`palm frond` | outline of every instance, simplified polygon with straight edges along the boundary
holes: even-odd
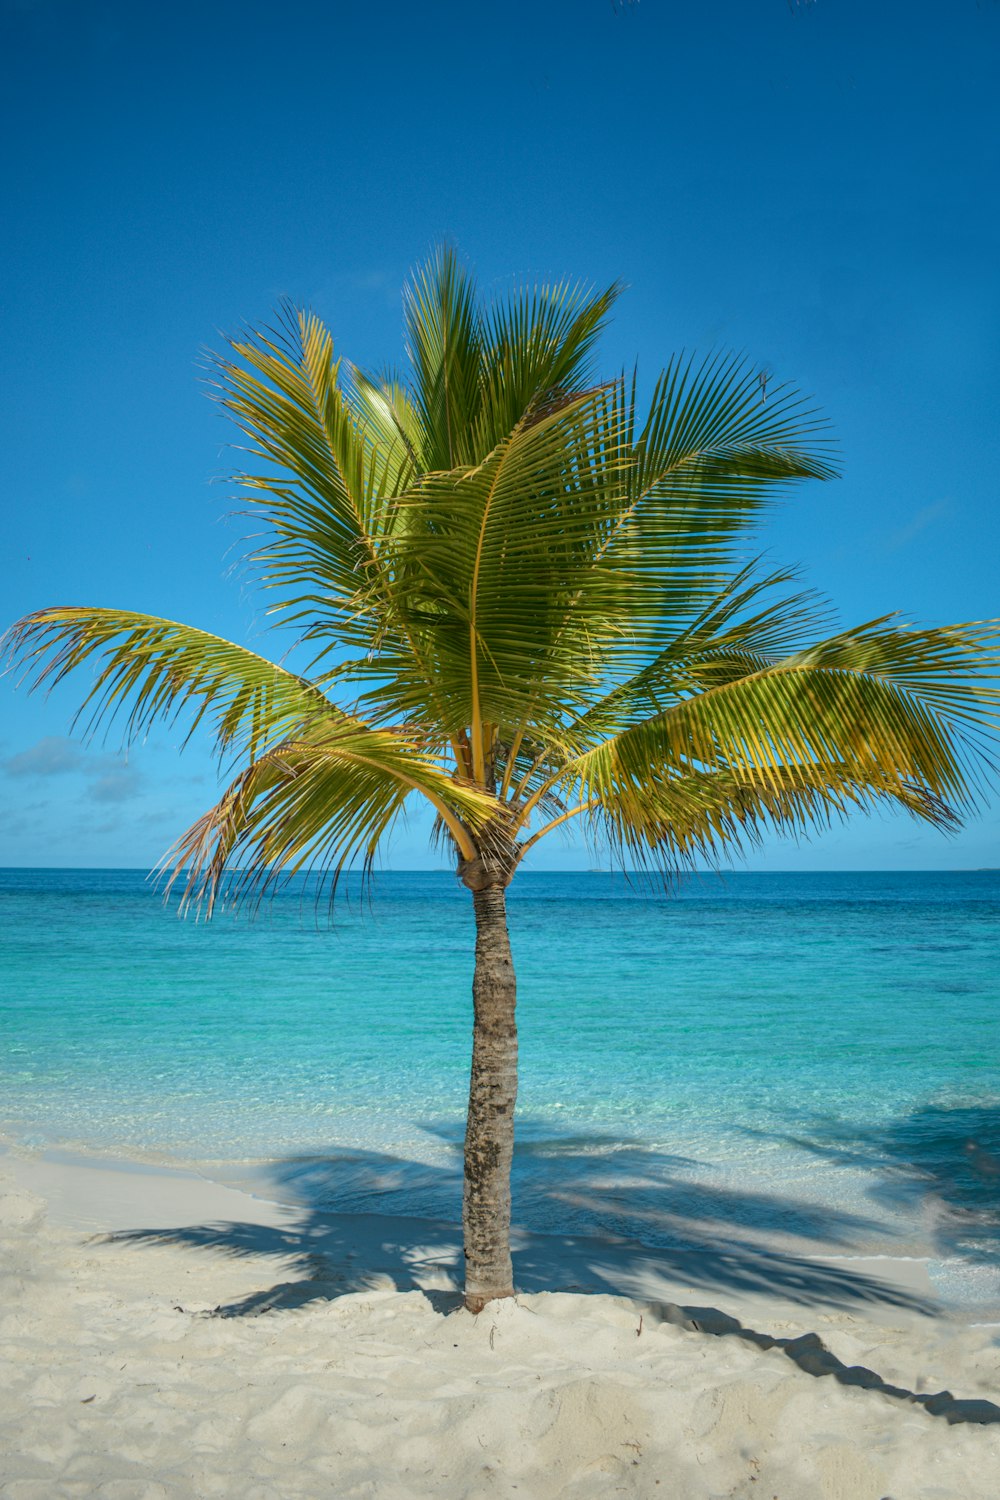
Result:
[[[596,384],[592,361],[596,342],[621,289],[618,283],[597,292],[580,285],[561,284],[520,289],[507,299],[496,302],[484,319],[482,372],[483,394],[475,448],[480,459],[494,449],[538,406],[561,395],[578,393]]]
[[[805,839],[856,813],[896,807],[948,834],[959,827],[959,817],[945,801],[921,786],[904,784],[873,771],[856,778],[846,766],[833,762],[809,767],[773,768],[765,780],[751,779],[726,767],[709,771],[687,769],[636,785],[626,785],[593,800],[584,813],[607,847],[627,866],[671,870],[694,869],[740,858],[759,845],[768,831]],[[545,836],[546,826],[534,838]]]
[[[189,713],[189,735],[207,719],[220,753],[233,751],[253,758],[294,729],[300,732],[315,721],[337,726],[346,717],[315,684],[224,638],[161,618],[122,610],[55,606],[35,612],[11,627],[7,639],[11,666],[34,686],[53,686],[83,664],[93,662],[96,676],[76,716],[89,734],[123,714],[123,738],[132,743],[158,720],[173,722],[184,710]]]
[[[778,386],[761,402],[759,370],[742,356],[715,354],[697,364],[691,357],[674,359],[658,380],[645,422],[639,431],[634,392],[621,387],[622,419],[633,436],[626,497],[608,527],[599,555],[599,565],[614,575],[628,623],[620,644],[621,670],[632,671],[710,605],[742,562],[738,549],[747,528],[782,488],[805,479],[830,479],[835,473],[825,423],[791,385]]]
[[[394,514],[384,503],[384,497],[396,495],[411,485],[422,472],[423,431],[419,412],[407,388],[397,376],[388,373],[376,379],[352,366],[346,394],[359,428],[369,436],[382,457],[382,471],[376,478],[375,490],[383,500],[379,520],[381,527],[391,523]]]
[[[413,274],[404,292],[404,314],[408,354],[413,370],[412,398],[420,414],[423,440],[421,456],[423,470],[444,470],[475,461],[471,438],[481,403],[482,330],[474,282],[451,247],[443,246]]]
[[[250,452],[274,465],[273,471],[241,472],[234,476],[251,501],[263,511],[269,535],[248,557],[263,586],[278,592],[273,608],[304,622],[309,635],[331,629],[361,644],[378,622],[379,587],[378,534],[384,511],[383,488],[404,470],[398,446],[380,446],[376,426],[363,427],[356,419],[340,383],[341,360],[334,357],[331,337],[314,316],[289,312],[277,332],[256,334],[231,343],[233,357],[216,359],[220,403],[254,444]],[[367,611],[359,608],[362,593],[370,603]]]
[[[429,474],[398,503],[413,513],[410,525],[397,528],[387,548],[397,589],[408,599],[408,621],[435,661],[435,679],[446,687],[455,725],[495,722],[503,739],[538,705],[540,684],[549,689],[542,714],[551,733],[566,706],[579,710],[601,675],[601,664],[591,643],[601,627],[599,612],[582,608],[574,616],[573,649],[552,650],[555,638],[563,632],[569,601],[589,586],[605,588],[589,564],[602,517],[618,503],[624,458],[617,449],[614,408],[603,389],[561,401],[526,420],[482,463],[466,470]],[[406,699],[399,699],[398,713],[409,713]]]
[[[830,606],[810,589],[786,596],[775,592],[794,580],[795,574],[786,568],[762,573],[756,559],[727,580],[697,616],[677,630],[651,658],[630,676],[612,685],[572,726],[566,738],[575,738],[581,748],[642,718],[664,711],[675,699],[760,670],[780,659],[802,650],[815,639],[816,630],[830,621]]]
[[[163,863],[172,883],[184,878],[183,902],[212,910],[228,870],[233,875],[225,894],[237,902],[266,890],[280,877],[315,868],[338,873],[359,858],[369,865],[378,846],[412,792],[422,793],[448,828],[457,848],[467,857],[474,855],[474,837],[497,813],[495,800],[457,781],[403,737],[357,723],[332,732],[314,726],[307,736],[274,746],[235,779],[218,802],[170,850]]]
[[[741,674],[678,700],[662,712],[629,727],[567,763],[560,778],[580,785],[584,796],[602,804],[654,793],[663,777],[723,768],[764,791],[778,778],[799,777],[808,785],[814,767],[841,766],[847,779],[902,797],[913,791],[961,808],[975,803],[981,770],[990,768],[987,737],[997,723],[1000,690],[996,687],[998,624],[916,630],[894,629],[883,620],[831,638],[793,656]]]

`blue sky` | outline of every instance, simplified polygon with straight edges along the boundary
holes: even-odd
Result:
[[[228,521],[227,427],[199,386],[199,352],[245,322],[263,323],[283,296],[320,312],[344,353],[371,367],[400,356],[400,287],[409,267],[445,236],[462,249],[487,291],[515,280],[565,276],[629,284],[603,348],[609,371],[636,359],[650,377],[676,348],[736,347],[817,396],[841,444],[844,478],[802,490],[767,522],[760,541],[776,560],[798,562],[847,623],[895,609],[931,623],[997,616],[1000,318],[997,71],[1000,24],[998,0],[648,0],[616,10],[609,0],[338,4],[298,0],[137,6],[120,0],[0,0],[0,62],[6,155],[0,472],[5,522],[1,623],[47,603],[113,604],[178,618],[268,650],[258,606],[230,571],[240,527]],[[0,681],[0,864],[149,865],[214,796],[215,772],[200,742],[178,756],[180,733],[163,730],[123,761],[113,741],[88,747],[66,736],[80,682],[43,700],[17,691]],[[998,804],[951,841],[898,819],[859,821],[800,848],[774,841],[752,862],[755,868],[950,868],[1000,864]],[[397,836],[387,862],[401,869],[434,862],[419,818]],[[566,844],[547,853],[546,863],[587,865],[587,854]]]

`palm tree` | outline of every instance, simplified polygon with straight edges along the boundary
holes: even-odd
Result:
[[[673,359],[655,385],[646,415],[639,417],[634,377],[596,382],[590,367],[596,339],[618,293],[564,285],[518,292],[484,307],[454,253],[444,249],[416,274],[405,295],[408,372],[369,375],[335,357],[331,337],[315,317],[285,309],[277,329],[239,338],[216,364],[218,397],[249,439],[253,471],[237,476],[262,526],[248,563],[310,662],[302,675],[221,638],[167,620],[121,610],[59,607],[39,610],[13,627],[13,653],[34,683],[56,682],[86,661],[96,664],[84,707],[92,726],[123,708],[131,737],[162,717],[209,725],[232,778],[217,803],[178,841],[166,860],[190,904],[261,896],[278,879],[309,867],[336,875],[355,860],[367,865],[411,796],[427,800],[471,895],[476,927],[473,1042],[463,1206],[468,1308],[511,1294],[510,1180],[517,1073],[515,983],[505,911],[506,887],[536,843],[575,819],[627,866],[675,869],[744,848],[769,827],[806,832],[855,809],[891,804],[945,830],[975,800],[995,699],[996,626],[907,629],[888,617],[815,640],[824,612],[815,599],[744,555],[746,530],[777,489],[833,473],[822,424],[791,388],[774,389],[742,358]]]

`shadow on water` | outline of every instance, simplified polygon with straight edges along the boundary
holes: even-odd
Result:
[[[874,1204],[891,1209],[903,1208],[920,1217],[936,1254],[980,1265],[1000,1266],[1000,1105],[927,1105],[888,1124],[867,1129],[841,1122],[817,1121],[806,1134],[770,1136],[834,1163],[863,1168],[870,1176],[869,1196]]]
[[[868,1218],[771,1194],[713,1186],[684,1176],[696,1163],[613,1137],[557,1135],[529,1121],[514,1161],[515,1283],[521,1292],[570,1291],[638,1295],[658,1278],[713,1292],[769,1294],[805,1306],[886,1306],[932,1314],[936,1307],[920,1296],[843,1266],[767,1244],[779,1231],[816,1244],[818,1256],[851,1249],[860,1235],[880,1226]],[[235,1256],[265,1256],[280,1260],[286,1280],[216,1310],[225,1317],[296,1307],[381,1285],[425,1290],[444,1306],[454,1302],[461,1283],[461,1234],[454,1222],[461,1199],[460,1144],[446,1131],[439,1131],[449,1150],[441,1166],[370,1151],[347,1151],[277,1160],[246,1185],[257,1194],[290,1205],[291,1219],[281,1227],[231,1222],[172,1229],[134,1229],[112,1239],[203,1247]]]

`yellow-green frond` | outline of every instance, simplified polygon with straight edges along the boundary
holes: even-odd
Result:
[[[839,766],[850,781],[878,786],[881,792],[904,797],[910,790],[961,808],[975,800],[979,770],[989,762],[979,738],[996,726],[998,710],[997,624],[910,631],[876,622],[858,631],[843,633],[792,657],[734,675],[734,658],[724,657],[724,681],[682,697],[661,712],[627,728],[567,763],[564,778],[600,802],[654,795],[658,781],[678,774],[723,768],[764,792],[778,778],[800,777],[805,785],[816,766]]]
[[[606,613],[615,603],[592,563],[602,529],[619,502],[624,464],[612,403],[603,389],[559,402],[525,421],[477,467],[428,475],[398,502],[411,520],[396,530],[386,550],[398,591],[408,599],[407,618],[435,664],[434,677],[445,689],[455,727],[495,721],[503,735],[531,713],[551,734],[565,711],[579,712],[602,677],[601,639]],[[399,699],[399,712],[408,712],[406,699]]]
[[[301,733],[315,721],[338,724],[345,716],[315,684],[221,637],[161,618],[122,610],[69,607],[40,610],[14,625],[8,635],[11,663],[34,686],[53,686],[84,663],[91,664],[95,675],[76,718],[85,717],[88,732],[119,719],[126,741],[135,741],[157,720],[172,721],[186,711],[190,732],[206,721],[221,751],[255,756],[293,730]]]
[[[233,476],[256,507],[263,511],[268,530],[248,558],[260,582],[273,593],[272,608],[305,622],[308,635],[332,630],[357,644],[367,644],[387,608],[378,561],[378,534],[384,520],[386,487],[406,473],[398,442],[385,446],[376,427],[362,425],[344,393],[330,335],[314,316],[288,312],[281,328],[273,334],[259,334],[232,341],[232,356],[216,359],[221,403],[252,442],[251,452],[274,466]],[[367,610],[359,606],[362,595],[370,602]]]
[[[464,856],[472,857],[474,835],[497,813],[497,803],[490,797],[458,782],[405,737],[356,723],[329,733],[315,726],[306,738],[291,739],[269,750],[235,779],[218,803],[184,835],[163,861],[173,881],[184,879],[184,902],[211,908],[222,888],[232,900],[246,900],[283,876],[313,868],[337,873],[358,859],[370,865],[378,845],[413,792],[420,794],[436,811]]]
[[[897,807],[947,833],[955,830],[959,819],[947,803],[922,787],[898,782],[895,777],[852,776],[843,765],[832,763],[792,769],[773,768],[766,780],[751,779],[725,767],[711,771],[686,770],[637,785],[621,784],[590,803],[586,814],[594,832],[627,864],[674,869],[714,866],[747,854],[770,831],[795,837],[808,837],[857,812]]]

